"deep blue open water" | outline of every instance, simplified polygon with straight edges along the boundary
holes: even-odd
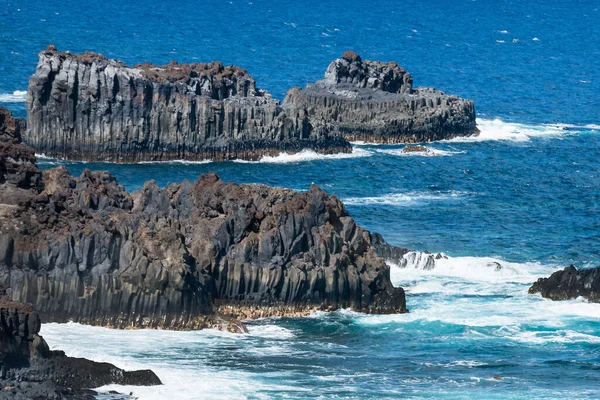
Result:
[[[51,42],[61,50],[100,52],[132,64],[149,60],[157,63],[219,60],[247,68],[261,86],[282,100],[287,88],[320,79],[329,62],[350,47],[367,59],[394,60],[411,72],[416,82],[475,100],[481,137],[431,144],[434,156],[405,156],[398,151],[403,147],[356,144],[352,155],[323,157],[312,153],[266,159],[256,163],[175,163],[128,165],[67,163],[41,159],[44,169],[64,163],[74,175],[86,168],[110,170],[128,189],[137,190],[150,178],[164,185],[216,170],[223,179],[244,183],[264,183],[306,191],[313,181],[344,201],[351,215],[365,228],[382,233],[389,242],[411,248],[445,253],[451,256],[432,271],[392,269],[393,281],[406,289],[410,315],[370,316],[344,311],[296,319],[271,319],[252,322],[249,336],[210,332],[114,331],[77,325],[48,324],[42,332],[52,347],[67,350],[67,354],[109,361],[124,367],[152,367],[166,384],[159,389],[122,388],[144,399],[167,398],[476,398],[600,398],[600,305],[580,301],[552,302],[526,293],[534,280],[570,263],[582,267],[600,265],[600,33],[600,4],[596,1],[354,1],[188,1],[152,3],[144,1],[0,1],[0,103],[24,116],[24,92],[37,60],[37,52]],[[505,267],[496,272],[493,261]]]

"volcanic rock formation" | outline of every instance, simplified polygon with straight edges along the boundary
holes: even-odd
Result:
[[[541,278],[530,287],[529,292],[531,294],[540,293],[543,297],[555,300],[563,300],[574,299],[578,297],[582,297],[592,302],[600,302],[600,267],[588,269],[577,269],[572,265],[562,270],[557,271],[547,278]]]
[[[151,370],[144,370],[128,372],[107,363],[98,363],[86,359],[68,357],[61,351],[51,351],[47,343],[39,334],[41,324],[39,316],[30,305],[15,303],[0,296],[0,399],[52,399],[75,398],[92,398],[92,392],[84,390],[111,384],[145,386],[162,384],[159,379]]]
[[[413,80],[410,74],[394,62],[363,61],[359,55],[351,51],[346,51],[341,58],[334,60],[328,67],[323,80],[310,84],[304,89],[294,88],[289,91],[284,102],[284,106],[307,110],[310,123],[315,129],[321,129],[332,132],[338,132],[350,141],[361,141],[377,143],[410,143],[427,142],[455,137],[477,134],[475,107],[473,102],[429,88],[412,89]]]
[[[305,314],[316,309],[348,308],[371,313],[406,312],[404,291],[391,285],[388,267],[372,245],[374,236],[358,226],[335,196],[330,196],[314,185],[305,193],[262,185],[240,185],[224,182],[212,172],[192,183],[186,181],[160,189],[154,182],[147,182],[142,190],[129,194],[106,172],[84,171],[79,178],[71,177],[64,167],[43,171],[37,169],[32,151],[17,141],[11,133],[1,132],[0,143],[8,143],[0,160],[0,169],[7,171],[0,189],[0,284],[13,301],[33,304],[43,320],[62,322],[70,320],[96,325],[115,327],[156,327],[174,329],[194,329],[217,326],[235,330],[240,328],[232,319],[264,316]],[[386,244],[379,238],[379,248]]]
[[[224,66],[219,62],[196,64],[179,64],[175,62],[162,66],[155,66],[149,63],[128,67],[122,63],[94,53],[73,54],[58,52],[53,45],[39,53],[39,62],[35,73],[30,79],[27,100],[28,127],[27,142],[37,151],[49,156],[74,160],[129,162],[149,160],[155,161],[176,159],[201,160],[258,159],[265,155],[276,155],[283,151],[292,153],[307,148],[324,153],[351,152],[349,142],[322,129],[315,129],[310,125],[304,109],[291,106],[285,109],[267,92],[256,87],[255,81],[246,70],[233,66]]]

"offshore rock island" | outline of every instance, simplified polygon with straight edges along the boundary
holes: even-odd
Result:
[[[95,53],[72,54],[59,51],[52,45],[40,53],[36,72],[30,79],[27,98],[27,126],[26,141],[38,152],[54,158],[85,161],[139,162],[183,159],[223,161],[235,159],[254,160],[283,153],[295,153],[307,149],[326,154],[352,152],[350,141],[358,140],[379,143],[414,143],[477,134],[473,102],[426,88],[412,89],[412,76],[394,62],[363,61],[358,54],[348,51],[330,65],[323,80],[304,89],[291,88],[282,104],[266,91],[258,88],[254,79],[244,69],[215,62],[207,64],[179,64],[174,61],[167,65],[157,66],[147,63],[130,67]]]
[[[313,185],[308,192],[298,193],[292,190],[255,184],[245,185],[224,182],[213,172],[192,183],[186,181],[160,189],[154,182],[147,182],[141,190],[130,194],[108,173],[85,170],[79,178],[71,177],[64,167],[42,171],[36,165],[34,151],[21,142],[19,123],[3,109],[0,138],[0,287],[11,301],[33,304],[43,321],[54,322],[72,321],[117,328],[199,329],[216,327],[233,331],[244,331],[241,319],[271,316],[305,315],[314,311],[346,308],[369,313],[395,313],[407,311],[403,288],[392,287],[389,268],[379,254],[401,258],[408,250],[387,245],[379,235],[370,233],[355,224],[339,200]]]
[[[347,50],[341,58],[334,60],[327,69],[323,80],[308,85],[305,89],[295,88],[288,92],[284,105],[305,109],[308,114],[311,125],[315,128],[337,133],[350,141],[362,141],[372,143],[419,143],[477,134],[476,115],[473,101],[446,94],[431,88],[413,88],[413,77],[395,62],[363,61],[357,53]]]
[[[577,269],[572,265],[562,270],[557,271],[547,278],[541,278],[532,285],[529,290],[530,295],[538,293],[543,297],[553,300],[562,300],[575,299],[579,297],[584,298],[590,302],[600,303],[600,266],[594,268],[584,269]]]
[[[40,53],[36,72],[30,79],[27,100],[28,127],[27,142],[38,151],[53,157],[75,160],[124,162],[161,161],[177,159],[222,161],[233,159],[256,160],[263,156],[309,149],[324,153],[351,152],[351,146],[340,137],[311,127],[304,110],[293,107],[284,107],[267,92],[258,88],[254,79],[244,69],[215,62],[207,64],[179,64],[175,62],[162,66],[157,66],[147,63],[129,67],[118,61],[93,53],[73,54],[57,51],[54,46],[50,46]]]

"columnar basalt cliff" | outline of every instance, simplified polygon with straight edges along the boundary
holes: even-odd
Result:
[[[85,390],[111,384],[145,386],[162,384],[159,378],[150,370],[133,371],[129,372],[107,363],[100,363],[81,358],[67,357],[63,351],[50,350],[47,343],[39,334],[41,323],[38,313],[34,311],[31,305],[13,302],[0,296],[0,399],[42,399],[93,398],[93,392]]]
[[[45,321],[75,321],[113,327],[156,327],[174,329],[195,329],[220,325],[228,329],[238,329],[232,318],[303,314],[319,309],[349,308],[370,313],[406,312],[404,291],[391,285],[388,265],[376,253],[372,234],[356,225],[336,196],[330,196],[314,185],[305,193],[259,185],[240,185],[224,182],[211,172],[193,183],[186,181],[160,189],[154,182],[147,182],[142,190],[129,194],[106,172],[84,171],[79,178],[71,177],[64,167],[43,171],[36,168],[34,156],[29,148],[27,155],[0,158],[0,167],[9,172],[0,188],[0,284],[13,301],[32,303]],[[12,171],[29,170],[29,179],[12,178]],[[28,149],[19,142],[8,149]],[[0,138],[8,141],[12,136],[3,133]]]
[[[410,74],[394,62],[384,63],[377,61],[363,61],[359,55],[351,51],[346,51],[341,58],[334,60],[328,67],[323,80],[310,84],[304,89],[294,88],[289,91],[284,102],[284,107],[306,109],[312,126],[316,128],[339,133],[351,141],[361,141],[377,143],[408,143],[427,142],[477,134],[476,117],[473,101],[446,94],[430,88],[412,88],[413,80]]]
[[[572,265],[562,270],[557,271],[547,278],[541,278],[530,287],[529,292],[531,294],[540,293],[543,297],[555,300],[563,300],[574,299],[580,297],[586,298],[588,301],[600,303],[600,267],[588,269],[577,269]]]
[[[37,151],[53,157],[75,160],[128,162],[182,159],[193,160],[222,160],[237,159],[256,160],[265,155],[275,155],[281,152],[296,152],[308,148],[323,153],[348,152],[352,149],[347,141],[322,129],[313,129],[303,108],[289,107],[285,109],[265,91],[257,88],[255,80],[244,69],[215,62],[207,64],[179,64],[175,62],[162,66],[155,66],[149,63],[128,67],[122,63],[94,53],[73,54],[58,52],[53,45],[39,53],[39,62],[35,73],[30,79],[27,99],[28,125],[27,141]]]

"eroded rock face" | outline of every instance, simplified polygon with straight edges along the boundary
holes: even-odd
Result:
[[[175,62],[162,66],[156,66],[149,63],[128,67],[122,63],[94,53],[73,54],[57,52],[54,45],[39,53],[39,61],[35,74],[30,78],[27,101],[28,123],[27,142],[37,151],[53,157],[75,160],[130,162],[149,160],[155,161],[176,159],[201,160],[258,159],[266,155],[276,155],[283,151],[292,153],[307,148],[323,153],[348,152],[352,149],[347,141],[322,129],[312,129],[304,109],[295,107],[282,108],[279,101],[272,98],[269,93],[256,87],[256,83],[246,70],[233,66],[224,66],[219,62],[196,64],[179,64]]]
[[[153,182],[147,182],[142,190],[129,194],[108,173],[85,170],[79,178],[71,177],[63,167],[45,171],[38,189],[15,189],[24,195],[11,204],[3,199],[4,188],[0,192],[0,283],[11,300],[33,304],[44,320],[64,322],[70,320],[112,327],[156,327],[172,329],[198,329],[217,325],[230,329],[240,329],[231,319],[256,315],[298,315],[318,309],[351,308],[358,311],[377,313],[406,312],[404,290],[391,286],[388,267],[372,245],[372,235],[354,222],[338,199],[313,186],[305,193],[262,185],[240,185],[224,182],[212,172],[192,183],[186,181],[161,189]]]
[[[61,351],[51,351],[47,343],[39,334],[41,323],[38,313],[34,311],[32,305],[13,302],[0,296],[0,384],[0,399],[62,399],[69,395],[82,395],[77,398],[84,398],[80,390],[103,386],[109,384],[134,385],[138,386],[161,385],[160,380],[151,370],[125,371],[111,364],[94,362],[86,359],[68,357]]]
[[[285,107],[306,109],[312,126],[334,132],[338,132],[350,141],[362,141],[378,143],[416,143],[477,134],[476,116],[473,102],[428,88],[413,89],[413,80],[410,74],[394,62],[387,63],[364,60],[356,53],[347,50],[342,57],[333,61],[328,67],[323,80],[310,84],[304,89],[294,88],[289,91],[284,102]]]
[[[563,270],[557,271],[547,278],[541,278],[530,287],[529,292],[531,294],[540,293],[543,297],[555,300],[565,300],[583,297],[592,302],[600,302],[600,267],[588,269],[578,269],[571,265]]]

